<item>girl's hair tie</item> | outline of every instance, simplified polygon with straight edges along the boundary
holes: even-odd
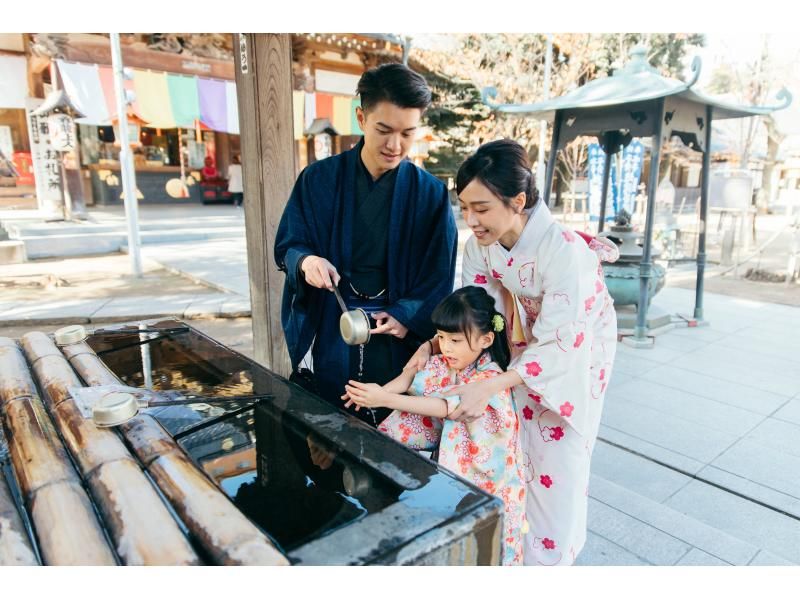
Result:
[[[499,314],[495,314],[492,318],[492,322],[493,328],[495,332],[501,332],[504,328],[504,322],[502,316]]]

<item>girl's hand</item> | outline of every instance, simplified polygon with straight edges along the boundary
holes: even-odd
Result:
[[[483,416],[490,400],[491,396],[497,392],[493,379],[479,381],[473,382],[451,388],[441,393],[443,396],[451,396],[455,395],[460,397],[460,403],[456,409],[447,416],[448,419],[461,422],[469,423],[475,421]]]
[[[426,341],[421,344],[404,367],[403,370],[412,369],[419,372],[423,370],[428,360],[432,354],[432,344],[430,341]]]
[[[351,380],[345,387],[347,395],[352,402],[361,407],[374,408],[387,406],[387,400],[390,395],[380,385],[372,383],[364,383]]]

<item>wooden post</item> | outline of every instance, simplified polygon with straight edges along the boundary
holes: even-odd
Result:
[[[280,319],[282,293],[285,276],[276,268],[273,251],[277,227],[295,181],[291,56],[291,36],[287,34],[234,34],[235,50],[235,67],[241,135],[245,218],[255,360],[277,373],[286,377],[292,372]]]

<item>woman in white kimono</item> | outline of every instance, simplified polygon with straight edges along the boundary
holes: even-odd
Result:
[[[616,318],[612,300],[605,287],[600,260],[614,261],[618,255],[617,247],[607,240],[587,238],[556,223],[545,203],[538,200],[526,152],[517,142],[502,140],[483,145],[458,169],[457,186],[463,217],[474,233],[465,246],[462,284],[483,286],[495,299],[497,309],[506,317],[513,354],[508,370],[500,376],[459,387],[461,406],[448,417],[469,422],[481,416],[491,395],[512,387],[521,427],[523,477],[526,483],[526,513],[530,528],[524,539],[524,563],[528,565],[572,565],[585,543],[590,459],[598,432],[604,395],[611,374],[617,341]],[[412,361],[418,367],[437,348],[435,339],[422,345]]]

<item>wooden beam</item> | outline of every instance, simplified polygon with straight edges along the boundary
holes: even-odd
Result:
[[[277,227],[295,180],[291,56],[292,40],[290,34],[242,34],[246,48],[240,48],[240,34],[234,34],[235,66],[240,124],[244,186],[244,202],[255,360],[279,374],[289,377],[291,368],[280,318],[282,292],[285,276],[276,268],[273,251]],[[243,54],[246,60],[246,69],[242,63]]]

